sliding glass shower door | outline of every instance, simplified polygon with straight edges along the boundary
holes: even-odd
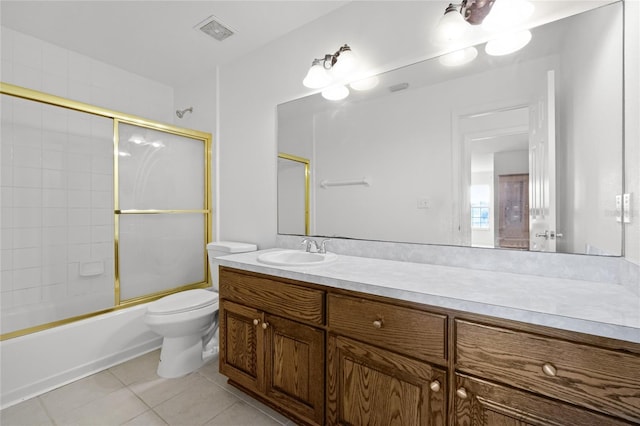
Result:
[[[146,301],[183,289],[209,286],[206,246],[211,237],[210,202],[210,134],[169,125],[0,82],[1,120],[0,157],[1,162],[0,249],[0,340],[5,340]]]
[[[206,147],[202,141],[180,135],[124,123],[118,123],[118,197],[116,209],[116,219],[118,223],[119,302],[167,291],[178,287],[207,281],[206,272],[207,201],[205,196],[206,178]]]

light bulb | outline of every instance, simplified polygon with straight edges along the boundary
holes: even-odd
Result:
[[[492,31],[497,30],[502,30],[515,27],[528,19],[533,13],[534,9],[534,5],[530,2],[526,0],[510,0],[506,1],[502,0],[494,3],[490,12],[483,21],[482,26],[484,29]]]
[[[439,42],[445,43],[461,39],[469,26],[469,23],[465,21],[463,17],[454,6],[450,5],[446,10],[444,15],[440,19],[436,27],[435,39]]]
[[[439,57],[439,61],[442,65],[447,66],[460,66],[470,62],[476,58],[478,53],[477,49],[474,47],[468,47],[468,48],[456,50],[456,51],[443,55]]]
[[[528,44],[532,37],[530,30],[520,31],[521,32],[503,34],[498,38],[491,40],[486,44],[485,49],[486,53],[492,56],[501,56],[509,54],[519,50]]]
[[[339,85],[337,86],[332,86],[322,91],[322,97],[328,100],[333,100],[333,101],[345,99],[349,94],[348,88],[343,85]]]
[[[303,81],[303,85],[309,88],[315,89],[320,88],[326,86],[331,83],[332,79],[331,78],[325,69],[321,60],[314,60],[312,65]]]

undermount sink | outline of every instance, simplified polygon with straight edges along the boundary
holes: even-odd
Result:
[[[278,250],[274,251],[271,251],[260,254],[257,258],[258,261],[267,264],[281,266],[308,266],[325,264],[336,260],[338,256],[334,253],[314,253],[297,250]]]

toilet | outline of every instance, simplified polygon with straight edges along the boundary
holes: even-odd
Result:
[[[219,301],[218,296],[218,266],[215,259],[221,256],[237,253],[254,251],[258,248],[253,244],[235,242],[221,241],[207,244],[207,251],[211,277],[212,287],[208,289],[193,289],[171,294],[149,304],[144,320],[151,330],[163,336],[163,341],[157,373],[162,378],[175,378],[183,376],[199,368],[214,357],[218,351],[217,337]]]

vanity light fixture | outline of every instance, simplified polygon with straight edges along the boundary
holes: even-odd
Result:
[[[434,40],[438,43],[444,44],[461,39],[466,33],[471,25],[477,25],[481,24],[490,11],[493,5],[497,0],[463,0],[458,4],[449,3],[445,10],[444,14],[440,19],[436,27]],[[500,0],[503,1],[512,1],[510,0]]]
[[[333,54],[326,54],[322,59],[314,59],[310,68],[303,81],[303,85],[309,88],[315,89],[325,87],[337,80],[345,77],[355,68],[356,62],[355,56],[348,45],[346,44],[341,47]]]
[[[465,2],[463,4],[459,5],[450,4],[445,10],[444,14],[439,21],[436,28],[436,40],[441,43],[445,43],[458,40],[464,36],[469,25],[464,19],[462,15],[462,12]],[[457,7],[460,7],[460,11],[458,11]]]
[[[443,44],[450,44],[463,38],[471,25],[478,25],[482,24],[482,28],[487,31],[501,31],[501,35],[488,42],[485,48],[486,53],[493,56],[507,55],[516,51],[527,45],[531,38],[531,31],[513,32],[517,27],[524,22],[533,14],[534,6],[529,0],[463,0],[458,4],[450,3],[445,10],[436,27],[434,37],[435,42]],[[445,55],[440,58],[441,63],[448,66],[461,65],[474,59],[475,55],[470,51],[458,51]]]

